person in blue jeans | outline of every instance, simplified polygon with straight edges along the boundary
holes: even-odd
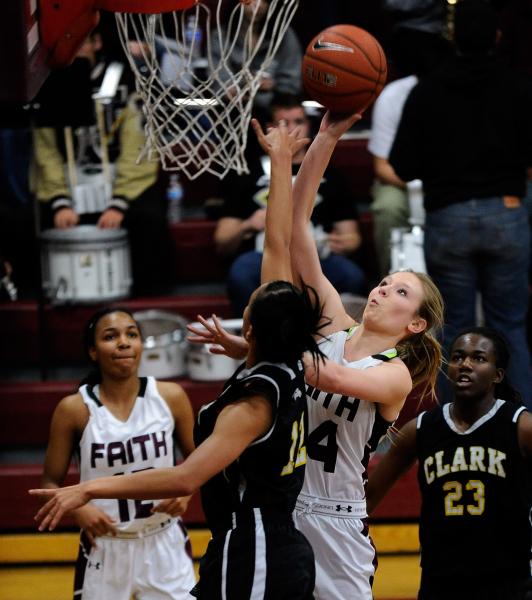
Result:
[[[495,53],[497,36],[496,13],[485,0],[463,0],[455,6],[455,53],[452,59],[416,86],[407,100],[389,160],[402,180],[421,179],[424,187],[426,216],[425,235],[425,257],[428,271],[443,295],[446,307],[444,342],[448,343],[460,329],[474,325],[477,292],[481,295],[485,325],[503,331],[512,351],[508,374],[528,408],[532,407],[532,381],[526,329],[530,251],[530,233],[527,210],[524,204],[528,166],[532,165],[532,87],[529,81],[498,61]],[[447,398],[446,386],[442,386],[443,400]]]
[[[260,273],[262,258],[262,243],[270,181],[268,157],[260,156],[250,161],[250,175],[230,174],[225,178],[222,189],[223,203],[214,236],[218,253],[231,261],[227,282],[228,291],[234,315],[241,315],[252,293],[260,283]],[[333,168],[327,168],[317,194],[311,220],[324,274],[340,293],[365,294],[366,282],[364,273],[352,256],[362,243],[358,225],[356,205],[341,174]],[[303,127],[305,138],[310,134],[310,124],[299,97],[287,94],[278,94],[274,99],[270,108],[270,125],[276,126],[283,120],[290,132],[296,127]],[[292,157],[292,172],[295,177],[306,152],[306,146]]]

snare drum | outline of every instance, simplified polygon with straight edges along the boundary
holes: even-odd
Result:
[[[222,381],[228,379],[242,362],[242,360],[233,359],[223,355],[213,354],[208,351],[212,344],[190,344],[188,355],[188,370],[190,378],[197,381]],[[237,335],[241,334],[243,319],[229,319],[220,321],[222,327],[231,333]],[[200,322],[192,324],[198,329],[202,329],[203,327]]]
[[[83,225],[74,228],[45,230],[41,235],[42,245],[41,253],[44,293],[54,303],[99,303],[129,297],[132,281],[129,248],[126,231],[122,229],[102,229],[95,226]]]
[[[181,377],[187,373],[186,361],[186,352],[188,345],[186,338],[187,332],[186,326],[187,320],[180,315],[171,312],[156,310],[137,311],[133,315],[139,326],[143,340],[143,351],[139,367],[139,374],[144,377],[149,375],[162,379]]]

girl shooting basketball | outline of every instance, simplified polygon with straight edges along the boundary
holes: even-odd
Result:
[[[359,114],[333,121],[328,113],[323,120],[318,134],[307,152],[294,184],[293,231],[290,249],[295,273],[316,289],[330,322],[321,330],[326,337],[319,346],[329,360],[320,364],[319,375],[310,361],[306,364],[307,399],[309,416],[308,461],[304,485],[296,506],[295,523],[312,544],[316,557],[316,598],[344,600],[348,598],[372,599],[371,585],[375,569],[375,550],[368,535],[364,487],[369,456],[382,436],[397,417],[413,384],[425,381],[428,389],[433,390],[441,356],[440,348],[432,333],[442,324],[443,304],[438,290],[425,274],[402,272],[389,275],[370,294],[361,324],[357,324],[345,311],[338,293],[322,273],[315,243],[309,231],[308,222],[320,180],[339,138],[360,118]],[[212,350],[236,356],[246,353],[245,343],[224,331],[215,318],[212,324],[202,320],[208,331],[205,335],[193,329],[192,341],[218,344]],[[290,219],[288,206],[283,213],[276,213],[280,218],[277,228]]]
[[[307,398],[309,415],[308,464],[304,485],[296,506],[295,522],[311,543],[316,555],[316,597],[330,600],[352,598],[371,600],[371,588],[375,567],[375,550],[368,535],[364,485],[369,457],[382,436],[397,417],[413,384],[425,381],[428,388],[433,389],[441,358],[440,348],[432,333],[442,324],[443,304],[439,292],[426,275],[412,272],[399,272],[388,275],[371,293],[359,325],[345,311],[338,293],[322,273],[314,241],[308,234],[308,224],[317,187],[338,140],[360,116],[353,116],[333,121],[328,113],[323,118],[319,132],[309,149],[294,184],[294,209],[291,253],[295,272],[316,289],[331,323],[322,330],[326,338],[319,346],[329,359],[320,369],[319,376],[310,363],[306,368]]]

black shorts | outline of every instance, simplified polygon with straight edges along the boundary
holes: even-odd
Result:
[[[312,600],[315,580],[315,567],[313,551],[308,541],[295,527],[289,518],[284,522],[274,521],[264,521],[259,520],[254,529],[247,525],[238,525],[234,529],[215,535],[209,544],[206,553],[200,562],[199,582],[192,592],[199,600],[291,600]]]

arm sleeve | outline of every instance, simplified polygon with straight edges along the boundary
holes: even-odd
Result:
[[[139,162],[139,156],[145,144],[145,137],[142,125],[141,111],[136,106],[135,99],[131,98],[122,115],[122,122],[120,128],[120,153],[116,163],[116,173],[113,188],[113,199],[109,206],[123,210],[127,209],[127,201],[132,201],[142,194],[145,190],[156,182],[160,163],[143,156]]]
[[[393,108],[390,104],[391,98],[390,91],[385,89],[381,95],[377,98],[372,115],[372,121],[370,138],[368,144],[368,149],[371,154],[380,158],[387,159],[394,140],[398,124],[395,118]]]
[[[32,174],[32,185],[35,195],[40,202],[50,203],[52,210],[56,210],[62,207],[72,207],[72,202],[65,174],[64,158],[59,149],[57,141],[57,131],[51,127],[38,127],[33,130],[34,156]]]

